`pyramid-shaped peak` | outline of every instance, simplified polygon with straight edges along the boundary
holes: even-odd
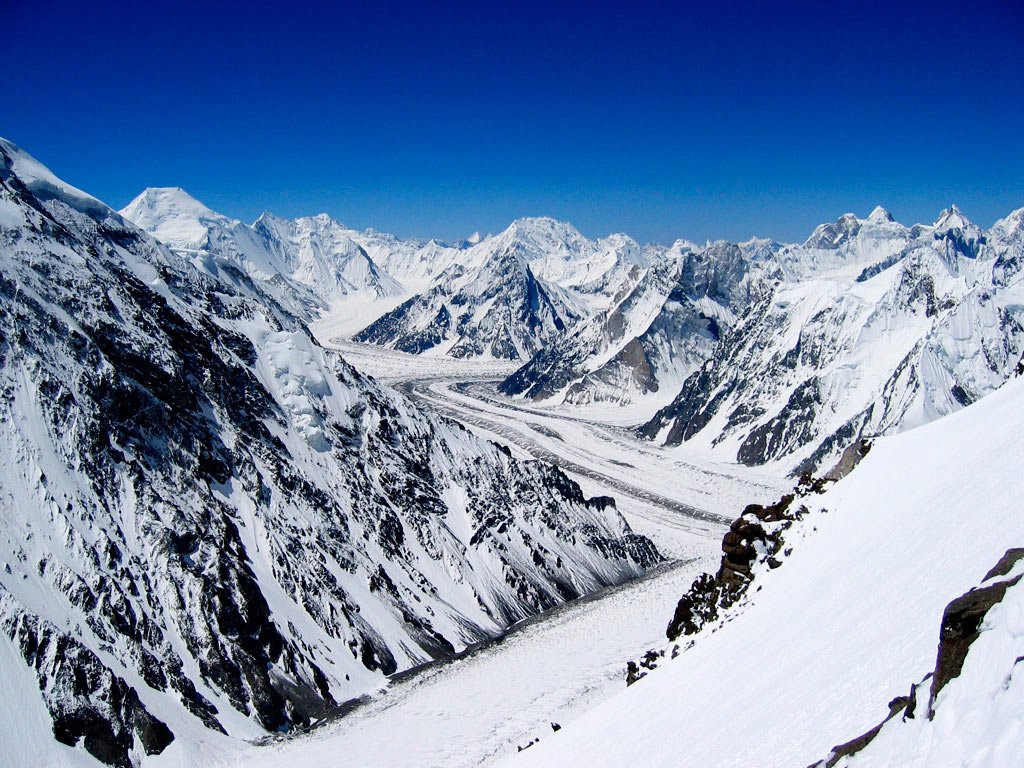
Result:
[[[144,190],[126,206],[125,210],[145,208],[155,210],[175,211],[183,213],[191,212],[216,215],[212,210],[181,187],[172,186],[170,187],[149,187]]]
[[[147,231],[153,232],[169,222],[196,222],[216,220],[229,221],[227,217],[217,213],[208,207],[181,187],[148,187],[119,212],[124,217]]]
[[[870,213],[867,220],[872,223],[890,223],[894,222],[894,218],[890,212],[879,204]]]
[[[183,246],[200,242],[207,236],[209,227],[222,225],[231,226],[236,222],[215,212],[180,187],[151,187],[146,189],[119,212],[125,218],[166,243]]]

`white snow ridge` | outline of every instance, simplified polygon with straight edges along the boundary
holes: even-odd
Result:
[[[266,212],[251,224],[214,212],[178,187],[146,189],[119,213],[61,180],[11,142],[0,143],[0,766],[379,766],[560,766],[727,767],[1024,766],[1024,452],[1024,208],[983,229],[952,205],[933,224],[904,226],[883,208],[820,225],[799,245],[765,240],[644,245],[620,233],[593,240],[554,218],[519,218],[503,231],[446,244],[353,229],[324,214],[288,220]]]

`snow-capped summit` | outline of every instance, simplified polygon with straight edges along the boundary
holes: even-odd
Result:
[[[834,222],[820,225],[814,230],[804,243],[804,248],[827,249],[835,249],[854,237],[859,231],[863,222],[851,213],[846,213]]]
[[[947,258],[953,264],[958,257],[977,258],[985,242],[985,236],[981,228],[969,220],[956,204],[952,204],[949,208],[943,210],[934,224],[925,231],[930,231],[935,240],[943,242]]]
[[[596,241],[588,239],[570,224],[547,217],[517,218],[502,232],[457,249],[436,246],[428,258],[426,249],[403,258],[402,270],[429,275],[430,282],[420,294],[368,325],[355,338],[409,352],[526,360],[539,349],[548,347],[582,318],[607,306],[615,297],[632,288],[659,253],[658,249],[640,245],[626,235],[616,234]]]
[[[871,212],[868,217],[867,221],[877,224],[882,223],[891,223],[895,221],[895,219],[889,211],[880,205],[877,205]]]
[[[357,334],[355,339],[412,353],[446,354],[455,357],[481,357],[525,361],[541,348],[551,343],[583,317],[581,305],[564,289],[537,276],[531,263],[533,239],[521,240],[522,228],[511,228],[497,238],[488,239],[467,252],[466,264],[453,263],[441,273],[426,290],[375,321]],[[545,226],[541,231],[551,233]]]
[[[368,294],[376,298],[401,295],[404,289],[399,282],[383,271],[353,237],[354,232],[325,213],[291,220],[263,215],[252,227],[287,267],[293,279],[311,288],[329,300],[356,294]]]
[[[179,187],[148,188],[120,212],[123,216],[185,256],[213,268],[217,259],[233,263],[253,278],[265,282],[278,298],[308,318],[340,298],[357,294],[376,298],[402,295],[403,287],[376,264],[367,252],[353,238],[354,232],[324,213],[292,221],[264,212],[252,226],[213,211]],[[319,302],[319,307],[312,307],[310,302]],[[294,296],[288,297],[290,286]]]
[[[932,227],[936,233],[942,233],[954,228],[965,230],[974,226],[972,223],[954,202],[950,207],[943,210],[938,217]]]
[[[215,212],[180,187],[152,187],[146,189],[120,211],[121,215],[152,234],[166,244],[180,248],[192,248],[200,246],[206,239],[211,226],[228,226],[241,223]]]

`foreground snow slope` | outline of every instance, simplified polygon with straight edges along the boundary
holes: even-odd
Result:
[[[832,747],[870,729],[888,713],[886,703],[934,668],[938,628],[946,603],[977,584],[1007,548],[1024,543],[1020,477],[1024,476],[1024,454],[1018,448],[1024,425],[1024,379],[1017,378],[978,403],[936,422],[896,436],[880,439],[858,468],[824,495],[809,498],[811,513],[786,536],[794,551],[779,569],[759,574],[747,605],[739,607],[724,624],[698,635],[694,646],[647,677],[505,764],[516,766],[714,766],[803,767],[827,755]]]
[[[838,768],[886,768],[891,765],[906,768],[1003,768],[1022,765],[1024,738],[1024,583],[1019,582],[1024,574],[1023,560],[1006,577],[1019,581],[1007,590],[1003,599],[986,612],[981,633],[971,646],[959,676],[949,681],[934,701],[935,717],[925,717],[929,703],[930,685],[926,682],[915,689],[915,717],[895,717],[884,725],[880,733],[862,750],[835,763]]]

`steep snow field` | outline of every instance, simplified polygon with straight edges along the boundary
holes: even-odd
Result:
[[[987,612],[984,630],[972,646],[960,675],[948,683],[937,700],[935,717],[896,718],[885,725],[879,736],[862,751],[836,764],[841,768],[886,768],[891,765],[906,768],[944,767],[999,768],[1021,765],[1024,740],[1024,646],[1024,584],[1019,583],[1007,591],[1003,601]],[[928,704],[929,686],[918,687],[917,708],[923,712]],[[1019,563],[1009,576],[1024,574],[1024,563]]]
[[[892,437],[879,439],[860,467],[822,496],[811,498],[812,513],[786,536],[794,551],[781,568],[759,574],[750,600],[714,631],[699,634],[692,649],[502,766],[716,766],[805,766],[828,755],[831,748],[865,732],[885,717],[889,700],[904,693],[934,667],[940,619],[947,603],[978,583],[1008,547],[1024,544],[1024,519],[1020,507],[1024,457],[1018,446],[1024,425],[1024,380],[1018,378],[978,403],[932,424]],[[973,648],[966,667],[986,653],[993,656],[992,670],[1010,670],[1023,633],[1018,596],[994,620],[1003,641]],[[913,756],[917,765],[960,765],[952,750],[962,746],[955,723],[939,719],[925,727]],[[1019,726],[1020,709],[1009,709],[1020,694],[1019,680],[989,711],[1012,729]],[[969,730],[975,748],[991,749],[1005,734],[989,733],[988,741],[977,736],[986,728],[984,715]],[[1009,765],[985,760],[981,752],[966,755],[964,765]],[[955,698],[971,707],[969,696],[953,685],[939,697]],[[893,765],[883,756],[864,765]]]

